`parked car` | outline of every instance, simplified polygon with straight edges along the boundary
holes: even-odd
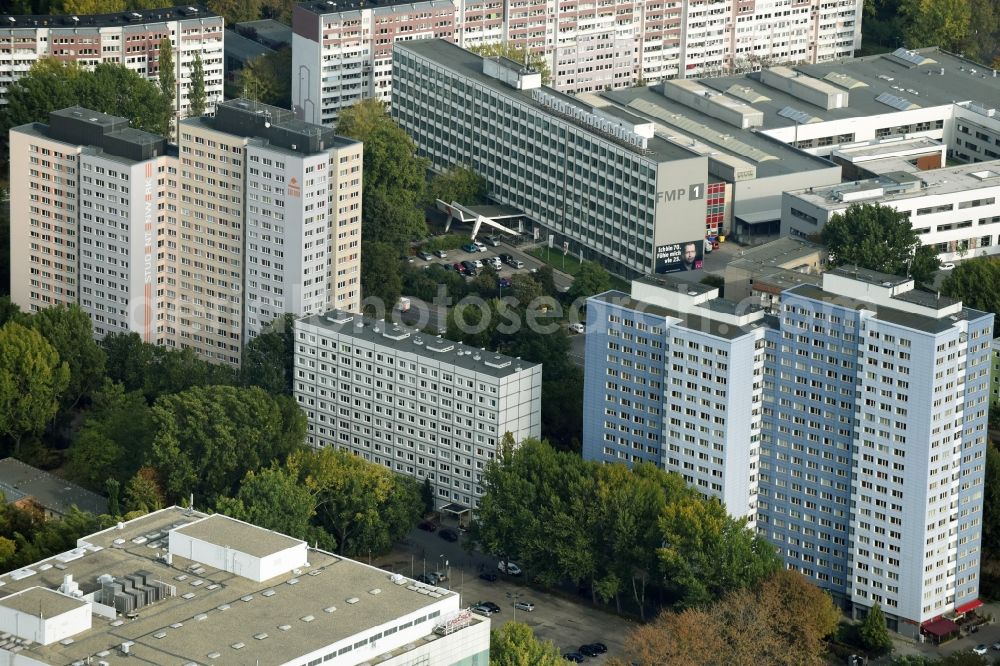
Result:
[[[998,651],[1000,651],[1000,642],[997,642],[992,645],[992,649]]]
[[[607,647],[602,643],[590,643],[592,644],[581,645],[578,651],[586,656],[595,657],[607,652]]]
[[[433,584],[429,577],[423,574],[422,574],[415,576],[415,580],[422,583],[429,584]]]
[[[454,530],[450,529],[443,529],[438,532],[439,537],[449,542],[456,542],[458,539],[458,534]]]
[[[502,253],[498,255],[498,257],[502,263],[509,265],[513,259],[513,258],[510,254]]]
[[[430,521],[423,521],[418,524],[418,528],[424,531],[430,532],[434,533],[437,529],[437,525]]]
[[[518,601],[513,604],[515,609],[520,610],[531,612],[534,610],[535,606],[532,602],[526,601]]]
[[[508,562],[500,561],[498,564],[498,570],[503,573],[514,576],[521,575],[522,571],[516,563],[512,562]]]
[[[605,644],[599,642],[595,642],[595,643],[588,644],[595,649],[600,653],[603,654],[607,652],[607,648]]]
[[[585,324],[581,322],[577,322],[571,323],[568,327],[571,332],[576,333],[581,333],[579,334],[585,333]]]
[[[474,265],[475,265],[476,269],[482,269],[483,267],[483,261],[480,259],[476,259],[472,261]]]
[[[523,262],[513,257],[508,263],[508,265],[516,269],[523,269],[525,265]]]
[[[470,608],[471,612],[485,617],[489,617],[495,613],[489,609],[481,605],[477,605]]]
[[[479,241],[474,241],[473,243],[476,247],[479,252],[485,252],[487,251],[487,247],[483,242]]]
[[[484,240],[486,244],[493,247],[498,247],[500,244],[500,240],[495,237],[488,237]]]
[[[972,651],[977,655],[985,655],[988,651],[988,647],[984,644],[978,644]]]
[[[488,601],[479,601],[476,605],[480,606],[489,610],[493,613],[500,613],[501,609],[498,605],[492,602]]]
[[[461,262],[461,264],[464,269],[464,274],[469,275],[475,275],[477,267],[475,263],[471,261],[466,260]]]
[[[473,243],[469,243],[462,246],[461,250],[471,253],[475,253],[479,251],[479,248]]]
[[[436,250],[435,252],[434,250],[434,255],[442,259],[447,258],[447,253],[443,250]]]
[[[443,582],[448,580],[448,576],[445,572],[435,571],[428,575],[435,584],[439,584]]]
[[[417,256],[425,261],[430,261],[433,259],[433,255],[429,253],[424,251],[417,252]]]
[[[568,661],[576,663],[582,663],[585,659],[583,655],[577,652],[563,653],[563,658]]]
[[[940,270],[947,271],[953,270],[955,268],[955,264],[951,262],[948,262],[941,264]]]
[[[400,258],[401,261],[409,263],[413,263],[414,261],[414,257],[410,255],[402,255]]]
[[[502,268],[502,263],[499,257],[494,256],[487,259],[486,261],[493,266],[494,269],[498,271]]]
[[[510,288],[512,285],[511,281],[508,278],[502,277],[498,279],[498,284],[500,288]]]
[[[445,270],[450,271],[455,270],[454,266],[449,263],[445,262],[440,264],[444,269]]]
[[[454,270],[460,274],[465,275],[467,274],[467,270],[461,262],[457,262],[453,264]]]
[[[498,577],[496,574],[487,572],[479,574],[479,578],[485,581],[489,582],[493,582],[497,581]]]

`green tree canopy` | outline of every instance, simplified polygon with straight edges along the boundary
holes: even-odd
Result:
[[[206,105],[206,95],[205,86],[204,69],[200,54],[196,51],[194,62],[192,68],[190,90],[188,96],[190,116],[200,116],[204,114]]]
[[[470,168],[463,165],[456,165],[440,173],[434,175],[429,183],[428,200],[430,205],[434,205],[436,200],[441,200],[447,203],[456,202],[466,205],[472,205],[484,203],[486,199],[486,180]]]
[[[996,444],[991,440],[987,445],[985,467],[985,478],[983,508],[984,513],[982,531],[983,549],[990,554],[1000,552],[1000,452],[997,451]]]
[[[168,129],[167,136],[173,137],[172,119],[174,114],[177,89],[175,66],[172,47],[169,37],[163,37],[160,42],[158,56],[158,78],[160,93],[160,101],[162,121]]]
[[[512,43],[503,43],[497,42],[473,47],[469,49],[480,55],[487,57],[501,56],[518,63],[524,64],[527,57],[527,63],[530,68],[541,75],[543,85],[549,83],[551,76],[550,68],[544,55],[533,51],[526,54],[525,49]]]
[[[121,65],[110,63],[99,64],[90,72],[74,64],[63,63],[51,58],[43,58],[35,63],[28,73],[9,86],[7,93],[7,105],[0,114],[0,127],[5,138],[9,128],[32,122],[47,122],[50,111],[78,105],[98,111],[128,118],[134,127],[166,136],[168,127],[164,122],[160,92],[158,86]]]
[[[883,654],[892,650],[892,640],[886,625],[886,621],[880,605],[876,603],[869,612],[860,628],[860,635],[864,648],[877,654]]]
[[[154,431],[152,412],[142,393],[138,391],[126,392],[123,385],[106,380],[102,388],[95,394],[92,406],[67,453],[66,468],[69,477],[98,493],[104,489],[108,478],[127,479],[133,475],[150,452]]]
[[[300,481],[310,488],[316,502],[317,524],[335,537],[337,544],[337,552],[347,555],[358,555],[366,552],[381,553],[390,548],[393,542],[405,535],[420,518],[423,504],[418,484],[412,479],[397,475],[387,468],[367,461],[348,452],[328,447],[320,450],[300,452],[290,457],[289,466],[300,470]]]
[[[292,395],[294,352],[294,327],[295,315],[287,313],[272,322],[244,347],[241,369],[244,386],[258,386],[273,395],[281,394]]]
[[[294,401],[285,397],[271,397],[259,388],[241,388],[218,386],[197,386],[176,394],[160,397],[153,409],[157,431],[153,442],[150,460],[162,480],[168,500],[175,501],[192,493],[212,503],[220,496],[234,494],[238,484],[247,471],[256,471],[276,460],[281,460],[303,444],[305,433],[305,417]]]
[[[362,284],[364,288],[364,298],[369,299],[380,299],[386,312],[390,311],[399,300],[402,290],[402,279],[400,275],[400,262],[398,252],[391,244],[378,242],[368,242],[362,253]]]
[[[900,276],[909,275],[918,283],[927,283],[932,280],[934,271],[940,266],[933,248],[922,244],[906,216],[890,206],[875,204],[852,204],[844,214],[836,214],[822,229],[821,236],[830,253],[830,265],[835,266],[854,266]]]
[[[291,81],[292,53],[291,48],[283,48],[274,52],[259,56],[250,60],[239,73],[239,95],[284,108],[291,108]]]
[[[210,10],[224,17],[227,26],[242,22],[255,20],[259,18],[262,4],[260,0],[208,0],[207,5]]]
[[[962,262],[953,269],[941,285],[941,292],[945,295],[959,299],[968,307],[994,313],[1000,316],[1000,260],[992,257],[976,257]]]
[[[143,342],[140,336],[134,332],[112,333],[105,336],[100,343],[106,354],[106,374],[111,381],[122,384],[126,392],[143,390],[146,384],[147,376],[155,361],[155,346]]]
[[[159,476],[152,467],[147,466],[139,469],[129,481],[126,487],[124,499],[124,506],[127,514],[143,514],[164,508],[166,501],[160,481]]]
[[[41,433],[57,412],[60,399],[70,380],[69,365],[60,359],[57,351],[41,334],[14,321],[10,321],[0,329],[0,435],[12,442],[15,453],[19,450],[23,436]]]
[[[566,663],[556,646],[550,642],[537,639],[528,624],[510,621],[491,632],[490,643],[490,666],[561,666]]]
[[[73,407],[83,398],[88,397],[100,387],[104,374],[106,357],[104,352],[93,339],[93,331],[90,316],[75,304],[67,306],[62,305],[43,309],[30,317],[30,325],[50,343],[69,368],[69,382],[62,396],[62,402],[65,407]]]
[[[579,298],[586,298],[608,290],[611,285],[609,272],[600,265],[594,262],[585,262],[580,267],[579,271],[567,293],[568,298],[573,301]]]
[[[972,15],[970,0],[902,0],[900,10],[906,21],[904,32],[907,46],[911,48],[930,46],[938,46],[946,50],[954,52],[960,51],[967,41],[970,31]]]

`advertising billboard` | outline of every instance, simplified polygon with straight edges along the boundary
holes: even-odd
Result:
[[[700,239],[693,241],[656,246],[655,272],[660,274],[701,269],[703,265],[704,239]]]

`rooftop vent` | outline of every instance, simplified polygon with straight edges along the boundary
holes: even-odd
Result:
[[[369,589],[369,593],[373,595],[377,595],[381,593],[383,591],[379,588],[374,588],[370,590]]]
[[[254,637],[257,640],[263,640],[269,637],[267,633],[260,632],[262,633],[255,634]]]
[[[284,625],[279,625],[277,628],[282,631],[287,631],[291,629],[291,626],[287,624],[282,624]]]
[[[510,359],[504,357],[500,355],[496,355],[489,359],[486,360],[485,365],[495,368],[501,368],[508,367],[511,363]]]
[[[238,642],[231,645],[232,649],[237,650],[239,650],[245,647],[245,643],[241,642]]]
[[[351,598],[346,599],[346,603],[351,604],[355,604],[359,602],[359,598],[355,597],[351,597]]]
[[[301,616],[300,620],[306,623],[310,623],[310,622],[314,621],[315,617],[312,615],[307,615],[302,617]]]
[[[322,609],[327,613],[332,613],[336,611],[336,607],[334,606],[329,606]]]
[[[275,592],[273,589],[269,589],[262,592],[261,595],[265,597],[269,597],[274,596]]]

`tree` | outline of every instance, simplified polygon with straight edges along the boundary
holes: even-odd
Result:
[[[10,296],[0,296],[0,327],[10,321],[16,321],[23,325],[27,325],[29,316],[22,312],[19,306],[11,300]]]
[[[261,0],[208,0],[207,5],[210,10],[224,17],[227,26],[232,24],[255,20],[260,18]]]
[[[1000,315],[1000,260],[992,257],[977,257],[958,264],[941,284],[941,294],[961,300],[965,306]]]
[[[706,274],[699,282],[702,284],[719,289],[719,293],[720,297],[724,297],[725,280],[722,276],[714,274]]]
[[[30,319],[30,326],[44,336],[57,352],[61,360],[67,364],[70,372],[68,385],[62,395],[63,407],[72,408],[83,398],[89,397],[100,386],[104,372],[106,357],[103,351],[93,339],[93,331],[90,316],[75,304],[67,306],[61,305],[44,309],[34,314]]]
[[[630,662],[643,666],[701,666],[718,663],[725,650],[722,635],[722,629],[715,615],[708,610],[688,609],[681,612],[663,612],[654,622],[641,626],[630,633],[626,640],[626,653]]]
[[[200,53],[196,52],[192,69],[190,89],[188,96],[189,106],[189,115],[197,117],[203,115],[205,111],[206,97],[204,71]]]
[[[176,76],[171,42],[169,37],[163,37],[159,43],[158,66],[158,79],[161,98],[161,112],[163,121],[167,128],[166,134],[169,138],[173,136],[172,121],[175,109],[175,101],[177,93]]]
[[[943,49],[954,52],[960,51],[969,34],[972,16],[970,0],[901,0],[900,11],[906,22],[904,34],[908,48],[915,48],[929,46],[938,46]]]
[[[107,14],[120,12],[124,11],[127,7],[125,0],[55,0],[51,8],[51,14],[76,15]]]
[[[744,523],[729,516],[721,503],[701,500],[697,495],[690,495],[664,507],[659,519],[662,546],[658,549],[662,572],[668,589],[675,594],[680,607],[695,607],[718,599],[727,591],[751,586],[780,569],[781,563],[773,547],[746,528]]]
[[[66,459],[68,476],[85,486],[99,492],[110,478],[123,479],[131,477],[150,452],[154,431],[152,412],[142,393],[138,391],[126,392],[123,385],[106,380],[104,385],[95,395],[92,409],[85,419],[74,441],[68,450]]]
[[[473,52],[485,57],[494,57],[499,56],[507,58],[517,63],[523,64],[527,61],[528,67],[541,75],[542,83],[547,84],[550,79],[551,72],[547,61],[544,55],[533,51],[526,54],[524,49],[512,43],[497,43],[493,43],[470,47]]]
[[[10,300],[7,296],[10,292],[10,249],[11,245],[10,230],[10,212],[9,203],[5,205],[0,204],[0,326],[6,321],[5,315],[4,300],[9,304]],[[0,195],[5,194],[0,189]]]
[[[456,202],[466,205],[472,205],[484,203],[486,198],[486,182],[484,178],[467,166],[461,165],[456,165],[433,176],[429,185],[428,202],[433,206],[436,200],[441,200],[447,203]]]
[[[829,251],[831,266],[855,266],[895,275],[910,275],[918,283],[930,282],[940,265],[931,247],[922,245],[906,216],[890,206],[875,204],[852,204],[844,214],[836,214],[823,228],[821,236]]]
[[[402,292],[402,279],[400,275],[400,270],[398,253],[393,246],[386,243],[376,242],[369,242],[362,253],[361,279],[365,290],[364,295],[366,299],[379,299],[387,312],[391,310],[397,303]]]
[[[300,469],[300,481],[310,488],[316,500],[317,524],[335,536],[338,554],[357,555],[366,552],[381,553],[390,548],[393,542],[405,535],[420,518],[422,503],[418,485],[411,479],[397,475],[384,466],[371,463],[346,451],[340,451],[330,447],[315,451],[300,452],[289,458],[289,465]]]
[[[365,186],[362,208],[363,225],[362,230],[362,240],[367,244],[374,242],[384,243],[392,246],[397,255],[405,250],[411,241],[419,239],[426,235],[427,229],[423,212],[412,195],[403,190],[370,189]],[[368,174],[367,168],[364,174],[367,180]]]
[[[241,370],[244,386],[258,386],[273,395],[282,394],[291,395],[292,391],[294,355],[294,314],[287,313],[281,317],[277,318],[248,343],[244,349]]]
[[[593,262],[584,262],[566,295],[571,302],[581,298],[586,298],[610,289],[610,274],[600,265]]]
[[[290,48],[283,48],[275,52],[259,56],[248,61],[240,72],[239,86],[241,96],[288,109],[291,105],[291,78],[292,56]]]
[[[982,532],[983,548],[986,552],[995,554],[1000,552],[1000,452],[997,451],[996,444],[991,440],[987,445],[985,467],[985,480],[983,510],[984,511]]]
[[[877,602],[871,609],[860,628],[860,634],[863,646],[868,650],[877,654],[883,654],[892,650],[892,640],[887,628],[885,618],[879,604]]]
[[[297,466],[293,465],[286,467],[275,463],[257,472],[247,472],[235,498],[220,498],[216,508],[219,512],[255,525],[314,543],[322,541],[322,548],[331,548],[335,545],[327,535],[310,523],[316,511],[316,499],[310,488],[300,483]]]
[[[305,416],[291,398],[269,396],[259,388],[241,388],[218,386],[196,386],[180,393],[161,397],[152,410],[157,429],[149,460],[162,480],[167,498],[174,502],[192,492],[212,503],[221,495],[232,496],[246,471],[255,471],[285,457],[301,446],[305,435]]]
[[[835,606],[829,594],[814,585],[802,575],[794,571],[781,569],[764,579],[756,595],[755,607],[763,608],[769,620],[769,628],[778,638],[782,645],[781,651],[787,664],[802,664],[821,662],[825,647],[824,640],[837,629],[841,616],[840,610]],[[733,639],[738,640],[740,635],[736,634]],[[724,599],[719,605],[726,604]],[[753,588],[744,588],[749,592]]]
[[[560,666],[565,663],[557,647],[549,641],[541,641],[536,638],[532,630],[527,624],[510,621],[491,632],[490,643],[490,666]]]
[[[511,284],[511,293],[521,307],[527,307],[534,303],[544,295],[543,287],[529,274],[521,273],[516,273],[510,278]]]
[[[16,453],[24,436],[40,433],[57,412],[60,398],[68,385],[70,372],[67,364],[60,360],[58,353],[40,333],[11,320],[0,329],[0,434],[10,440]]]
[[[423,483],[421,486],[421,498],[425,515],[433,512],[435,507],[435,499],[432,487],[429,478],[425,478]]]
[[[153,468],[147,466],[139,469],[130,480],[126,487],[124,501],[126,513],[133,513],[138,512],[143,514],[164,508],[166,500],[159,480],[159,476]]]
[[[47,122],[50,111],[78,105],[101,112],[128,118],[134,127],[163,135],[167,132],[168,126],[164,121],[162,100],[158,87],[138,74],[118,64],[100,63],[91,72],[71,63],[63,63],[52,58],[43,58],[36,62],[27,74],[9,86],[7,93],[7,105],[0,116],[0,128],[5,138],[9,128],[32,122]]]
[[[106,374],[111,381],[122,384],[126,392],[142,390],[146,387],[147,375],[155,362],[155,346],[144,342],[138,334],[134,332],[107,334],[100,343],[106,354]]]

